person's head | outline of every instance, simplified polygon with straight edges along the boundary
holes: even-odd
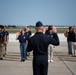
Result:
[[[6,27],[4,27],[3,31],[6,31]]]
[[[48,29],[50,33],[54,33],[57,32],[56,27],[51,25],[48,27]]]
[[[51,34],[52,32],[53,26],[51,25],[49,27],[48,25],[48,30]]]
[[[76,35],[76,27],[73,27],[73,33],[75,33]]]
[[[72,32],[72,26],[69,27],[69,32]]]
[[[36,24],[36,28],[35,28],[37,32],[43,32],[45,28],[44,27],[42,23],[43,22],[38,21]]]
[[[48,25],[48,30],[52,30],[52,26],[53,27],[51,24],[49,27]]]
[[[0,25],[0,32],[3,31],[4,26]]]
[[[27,26],[24,28],[25,32],[28,32],[29,31],[29,27]]]
[[[21,35],[24,35],[25,34],[25,30],[23,28],[21,31]]]

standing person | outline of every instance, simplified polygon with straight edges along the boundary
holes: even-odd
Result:
[[[31,37],[32,33],[29,29],[29,27],[27,25],[24,30],[25,30],[25,34],[27,35],[28,39]],[[26,51],[26,55],[29,56],[30,54],[31,53]]]
[[[3,36],[2,30],[3,26],[0,26],[0,60],[3,60],[3,46],[2,42]]]
[[[72,55],[72,35],[73,31],[72,30],[72,26],[70,26],[69,29],[64,32],[64,36],[67,37],[68,49],[68,55]]]
[[[73,56],[76,56],[76,27],[73,27],[72,39],[72,50]]]
[[[0,60],[3,60],[4,50],[4,45],[6,42],[6,35],[3,34],[3,30],[4,26],[0,26]]]
[[[9,40],[9,33],[10,32],[6,31],[6,27],[4,27],[3,32],[4,35],[6,35],[6,43],[4,44],[5,48],[5,50],[4,57],[6,55],[7,45],[7,44]]]
[[[47,75],[48,71],[48,51],[47,48],[48,50],[48,45],[51,44],[55,45],[59,45],[59,39],[58,38],[56,28],[54,31],[56,38],[54,39],[50,37],[47,37],[44,33],[43,35],[44,27],[42,23],[43,22],[38,21],[36,24],[36,28],[35,28],[37,32],[36,31],[35,35],[30,38],[29,38],[27,47],[27,51],[29,52],[33,50],[33,75]]]
[[[22,31],[21,29],[21,34],[19,35],[17,39],[19,40],[20,44],[21,57],[21,61],[23,61],[24,63],[25,59],[27,59],[26,56],[26,52],[27,40],[27,35],[25,35],[25,33],[24,28]]]
[[[49,36],[47,37],[55,38],[54,35],[54,31],[53,33],[54,29],[55,26],[50,25],[48,28],[48,30],[46,30],[45,35]],[[53,62],[53,45],[49,44],[48,49],[48,62]]]

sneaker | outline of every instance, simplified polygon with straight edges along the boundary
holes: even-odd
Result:
[[[0,60],[3,60],[3,58],[0,58]]]
[[[47,61],[50,62],[50,60]]]
[[[22,59],[21,58],[21,62],[24,62],[26,60]]]

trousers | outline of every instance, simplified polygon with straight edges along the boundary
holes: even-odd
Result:
[[[48,60],[53,60],[53,45],[49,44],[48,49]]]
[[[72,42],[71,41],[67,41],[68,43],[68,54],[72,54]]]
[[[21,55],[21,59],[24,60],[26,59],[26,44],[24,43],[20,43],[20,47]]]
[[[48,54],[47,56],[45,55],[40,55],[33,58],[33,75],[47,75],[48,73]]]
[[[5,46],[2,44],[0,44],[0,58],[3,58],[4,52],[5,48],[4,50]]]
[[[72,52],[74,57],[76,55],[75,50],[76,52],[76,42],[72,42]]]

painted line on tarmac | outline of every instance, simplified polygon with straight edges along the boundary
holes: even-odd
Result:
[[[59,54],[55,51],[55,52],[60,59],[70,72],[72,75],[75,75],[69,67],[64,61]]]

